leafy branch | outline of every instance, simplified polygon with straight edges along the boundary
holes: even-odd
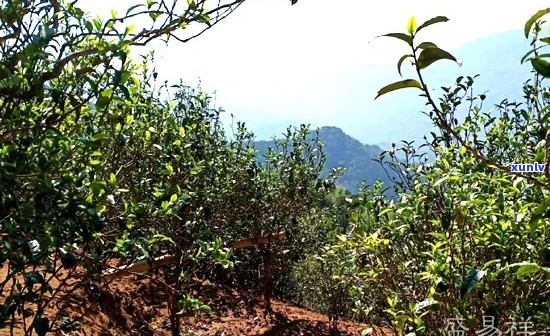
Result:
[[[387,85],[379,90],[375,99],[387,93],[406,88],[416,88],[422,91],[421,95],[427,99],[429,105],[436,117],[435,123],[445,132],[457,141],[460,146],[464,148],[477,160],[499,170],[526,180],[543,188],[550,189],[550,185],[530,175],[519,172],[510,171],[509,167],[493,159],[486,156],[459,134],[457,130],[453,128],[447,119],[444,112],[438,107],[428,89],[428,85],[422,75],[422,71],[434,63],[441,60],[450,60],[458,63],[457,59],[450,53],[440,48],[434,42],[423,42],[416,45],[415,40],[418,33],[423,29],[434,24],[448,21],[448,18],[441,16],[437,16],[416,27],[416,18],[412,17],[409,21],[407,27],[408,33],[391,33],[380,36],[396,38],[406,43],[411,48],[411,53],[403,55],[399,60],[397,66],[400,76],[402,63],[407,59],[412,59],[412,63],[418,79],[407,79]],[[538,73],[550,75],[550,63],[535,57],[533,63],[534,68]],[[528,21],[525,28],[528,34],[536,19],[549,12],[550,8],[548,11],[542,11],[536,14],[534,22]]]

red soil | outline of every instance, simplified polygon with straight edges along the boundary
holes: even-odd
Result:
[[[159,281],[152,276],[143,276],[129,275],[112,281],[102,289],[98,288],[78,289],[71,293],[62,294],[60,299],[51,303],[46,311],[50,321],[57,321],[57,326],[64,320],[65,328],[59,328],[55,335],[171,335],[169,328],[168,309],[163,288]],[[239,336],[243,335],[272,336],[300,336],[304,335],[318,336],[331,335],[328,318],[324,315],[294,306],[279,300],[273,300],[272,305],[274,313],[270,318],[265,317],[262,300],[252,292],[239,292],[233,289],[197,280],[192,285],[191,295],[211,307],[212,311],[182,318],[182,334],[202,336]],[[339,335],[357,335],[367,327],[344,321],[339,323]],[[0,269],[0,281],[6,278],[6,269]],[[372,335],[392,335],[377,329]],[[9,329],[0,330],[0,335],[10,335]],[[59,280],[52,280],[52,287],[58,286]],[[20,329],[14,335],[23,335]],[[0,297],[0,305],[5,300]]]

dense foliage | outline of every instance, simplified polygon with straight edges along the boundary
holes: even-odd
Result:
[[[315,139],[310,139],[307,127],[289,129],[283,140],[267,153],[265,163],[258,166],[251,135],[242,124],[231,138],[226,136],[219,121],[219,113],[206,93],[183,85],[157,86],[149,55],[140,62],[132,61],[130,48],[163,36],[185,41],[196,36],[185,37],[180,33],[189,25],[210,27],[234,10],[242,1],[219,3],[215,9],[205,10],[205,1],[187,1],[184,9],[154,2],[129,8],[123,17],[113,12],[110,20],[91,18],[72,2],[18,1],[5,0],[1,5],[0,121],[0,264],[7,275],[1,281],[0,326],[11,331],[20,327],[28,334],[56,331],[58,324],[47,316],[46,310],[62,293],[83,288],[93,297],[104,289],[105,275],[113,268],[144,260],[151,264],[159,256],[169,256],[176,261],[163,273],[166,299],[170,308],[170,325],[174,334],[179,334],[179,316],[196,310],[209,310],[186,293],[186,283],[198,272],[206,276],[216,264],[223,269],[232,266],[230,249],[222,242],[252,237],[288,230],[297,239],[296,218],[307,213],[311,202],[330,189],[330,183],[321,183],[318,178],[323,162],[321,148]],[[139,17],[148,18],[152,25],[135,34],[130,21]],[[262,251],[272,259],[278,260],[276,248],[267,244]],[[262,256],[255,252],[246,258],[256,262]],[[270,298],[271,288],[266,285],[266,301]],[[270,274],[263,282],[274,282]]]
[[[521,332],[533,334],[546,331],[550,325],[549,315],[550,257],[548,210],[549,173],[548,120],[549,89],[544,85],[550,68],[541,49],[549,43],[548,37],[540,38],[540,18],[549,11],[541,11],[526,23],[525,33],[527,37],[533,32],[533,48],[522,61],[530,60],[534,68],[534,79],[524,84],[524,102],[503,101],[490,111],[484,106],[485,94],[476,94],[474,87],[475,77],[459,77],[453,85],[442,88],[442,96],[436,99],[422,76],[423,70],[434,62],[445,59],[455,61],[455,57],[430,42],[417,42],[419,31],[433,24],[448,20],[444,17],[437,17],[417,27],[414,18],[409,22],[408,33],[386,34],[408,44],[409,53],[400,58],[398,65],[399,72],[405,60],[410,59],[418,77],[390,84],[380,90],[378,96],[404,88],[419,88],[427,102],[427,114],[439,132],[426,137],[426,144],[418,148],[407,142],[382,154],[382,161],[399,173],[398,199],[393,202],[374,190],[369,190],[361,197],[354,199],[361,204],[349,211],[350,229],[327,251],[319,255],[324,261],[345,250],[334,276],[354,285],[349,291],[349,299],[355,303],[355,313],[373,324],[392,326],[400,334],[476,334]],[[511,169],[513,163],[546,163],[546,170],[537,174]],[[433,163],[428,160],[427,151],[435,156]]]

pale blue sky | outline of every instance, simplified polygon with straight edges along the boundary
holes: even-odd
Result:
[[[183,80],[194,85],[200,77],[203,87],[210,91],[216,91],[217,103],[238,120],[247,122],[260,138],[269,138],[290,123],[311,122],[314,126],[335,125],[364,142],[381,143],[419,134],[410,127],[424,127],[427,123],[415,125],[398,124],[399,115],[387,116],[380,112],[391,98],[384,97],[374,102],[375,88],[385,85],[387,81],[372,84],[362,92],[370,78],[384,79],[384,73],[370,76],[369,72],[377,69],[371,65],[395,63],[404,49],[397,41],[374,38],[379,34],[404,31],[407,19],[414,14],[419,22],[438,15],[445,15],[451,20],[424,32],[424,36],[446,49],[452,50],[470,41],[499,32],[521,29],[526,19],[538,10],[547,7],[547,2],[540,0],[521,1],[467,0],[460,1],[434,0],[405,1],[401,0],[370,1],[366,0],[301,0],[292,7],[289,0],[248,0],[233,15],[202,36],[186,44],[181,44],[174,41],[157,49],[157,68],[161,77],[172,81]],[[80,0],[79,5],[94,12],[106,14],[112,6],[121,9],[138,1]],[[388,80],[397,79],[395,72],[388,73]],[[416,109],[422,109],[421,102]]]

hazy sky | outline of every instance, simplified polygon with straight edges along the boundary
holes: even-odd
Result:
[[[538,10],[546,7],[548,3],[541,0],[518,1],[472,0],[455,1],[439,0],[418,0],[414,1],[394,0],[375,1],[361,0],[301,0],[292,7],[289,0],[247,0],[234,14],[202,36],[186,44],[174,42],[157,50],[157,68],[161,77],[172,81],[183,80],[194,85],[200,79],[203,87],[210,91],[216,91],[217,103],[239,120],[244,121],[262,138],[269,138],[290,123],[311,122],[314,126],[335,125],[363,141],[377,143],[391,141],[389,134],[408,134],[400,124],[389,132],[376,132],[382,128],[392,128],[383,115],[372,113],[373,107],[382,108],[389,98],[373,101],[375,92],[365,92],[365,97],[350,98],[349,92],[361,92],[362,80],[337,81],[369,65],[395,63],[404,49],[400,43],[389,39],[376,39],[377,35],[392,32],[403,32],[408,18],[415,14],[419,23],[438,15],[447,16],[450,20],[422,33],[424,37],[437,43],[440,47],[451,50],[478,38],[500,32],[521,29],[526,19]],[[123,8],[138,1],[80,0],[79,5],[97,13],[107,13],[111,7]],[[395,79],[395,73],[389,73],[388,78]],[[370,80],[367,72],[364,79],[365,83]],[[380,81],[378,88],[388,83]]]

